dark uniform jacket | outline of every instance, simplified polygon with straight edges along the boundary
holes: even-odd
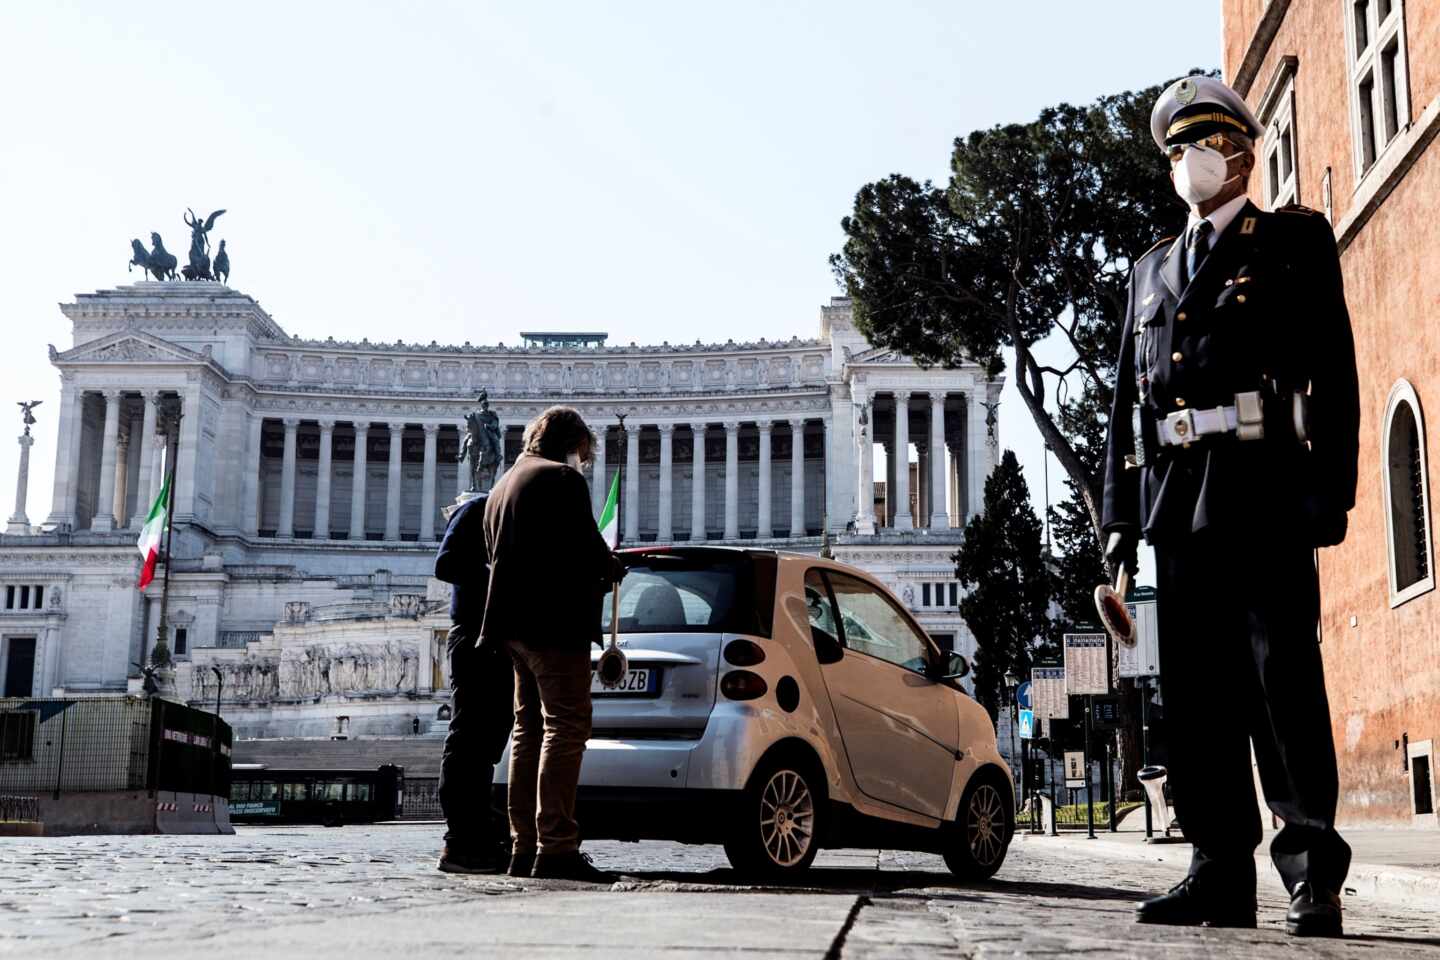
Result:
[[[1152,545],[1204,529],[1263,529],[1267,535],[1294,535],[1316,546],[1338,543],[1344,537],[1346,512],[1354,505],[1358,448],[1359,404],[1353,340],[1334,235],[1323,215],[1297,206],[1266,213],[1247,202],[1220,236],[1187,287],[1181,289],[1184,252],[1181,239],[1159,244],[1136,262],[1132,272],[1107,443],[1102,522],[1105,530],[1141,532]],[[1310,392],[1309,444],[1297,442],[1288,403],[1267,399],[1264,440],[1240,441],[1234,434],[1202,437],[1186,447],[1164,447],[1142,468],[1126,461],[1135,454],[1132,409],[1138,402],[1151,424],[1184,407],[1200,410],[1235,404],[1234,394],[1261,389]]]
[[[477,636],[483,619],[489,579],[488,550],[485,539],[484,514],[488,494],[482,494],[461,504],[451,515],[436,556],[434,574],[437,579],[452,585],[450,615],[453,623],[465,629],[472,639]]]
[[[492,490],[484,516],[491,566],[489,591],[481,634],[481,644],[505,644],[515,639],[534,649],[558,648],[585,649],[601,639],[601,599],[608,590],[613,568],[612,554],[592,517],[588,484],[578,470],[529,453],[518,458]]]

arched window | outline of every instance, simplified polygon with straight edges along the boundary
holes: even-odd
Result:
[[[1383,488],[1386,508],[1390,598],[1392,608],[1435,587],[1434,557],[1431,534],[1424,423],[1418,396],[1410,383],[1402,379],[1393,386],[1387,405],[1382,440]]]

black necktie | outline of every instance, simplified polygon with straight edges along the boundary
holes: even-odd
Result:
[[[1195,276],[1209,251],[1210,245],[1210,237],[1213,230],[1213,224],[1207,219],[1201,219],[1191,229],[1186,252],[1186,269],[1185,282],[1187,286]]]

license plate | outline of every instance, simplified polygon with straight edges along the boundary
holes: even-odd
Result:
[[[606,696],[627,695],[636,696],[653,695],[657,692],[659,672],[646,668],[631,668],[621,682],[613,687],[605,687],[596,672],[592,670],[591,683],[591,692],[593,696]]]

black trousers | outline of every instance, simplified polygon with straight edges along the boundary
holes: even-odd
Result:
[[[1312,548],[1290,537],[1273,537],[1261,529],[1244,538],[1237,532],[1202,532],[1156,547],[1161,682],[1169,737],[1170,782],[1181,827],[1194,848],[1190,872],[1204,886],[1251,895],[1255,888],[1254,850],[1263,837],[1250,759],[1252,743],[1267,806],[1285,824],[1271,844],[1271,858],[1290,892],[1300,881],[1339,894],[1349,866],[1350,849],[1333,828],[1339,792],[1335,753],[1318,639],[1319,589]]]
[[[466,850],[509,840],[508,813],[495,807],[492,800],[493,769],[503,753],[515,721],[513,693],[514,669],[507,650],[477,649],[474,642],[479,629],[457,625],[451,629],[447,642],[452,688],[452,714],[442,756],[438,796],[447,824],[445,843],[453,849]]]

